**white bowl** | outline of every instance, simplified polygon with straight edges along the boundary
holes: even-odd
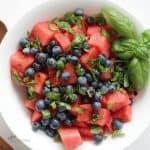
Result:
[[[130,17],[135,24],[137,28],[138,32],[143,31],[144,27],[140,21],[135,17],[136,15],[135,11],[125,7],[117,1],[99,0],[73,0],[75,1],[67,0],[51,0],[35,8],[30,11],[20,20],[16,24],[13,29],[8,32],[1,45],[0,64],[1,71],[0,78],[0,98],[1,96],[0,105],[0,110],[4,119],[12,131],[20,140],[22,142],[27,146],[33,150],[39,150],[43,149],[46,150],[55,149],[53,150],[59,149],[63,149],[62,145],[54,142],[54,141],[41,132],[36,132],[38,133],[33,132],[31,128],[30,117],[29,111],[25,108],[22,100],[18,93],[19,91],[13,85],[11,79],[9,69],[10,71],[9,61],[10,55],[17,50],[17,46],[18,40],[26,35],[26,31],[32,28],[33,25],[37,22],[43,20],[51,19],[57,16],[62,16],[65,12],[73,10],[78,7],[83,7],[87,14],[93,14],[99,12],[101,7],[110,5],[115,7]],[[150,122],[150,116],[149,118],[150,110],[149,108],[150,104],[150,83],[147,87],[136,99],[137,99],[133,106],[133,117],[132,121],[124,126],[124,131],[126,134],[125,138],[115,139],[116,140],[109,139],[103,142],[103,144],[96,146],[91,142],[86,142],[81,146],[77,149],[92,150],[99,150],[97,149],[106,150],[117,150],[124,149],[130,145],[134,141],[135,141],[149,124]]]

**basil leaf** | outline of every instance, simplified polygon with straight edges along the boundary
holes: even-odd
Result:
[[[48,119],[52,116],[51,115],[50,111],[46,109],[47,110],[43,110],[41,111],[42,113],[42,118],[44,119]]]
[[[115,130],[112,134],[112,138],[116,138],[125,136],[125,132],[124,134],[121,130]]]
[[[84,112],[84,110],[82,108],[78,107],[76,107],[75,110],[78,114],[83,114]]]
[[[146,48],[150,49],[150,29],[149,29],[147,30],[146,30],[141,34],[140,41]],[[150,51],[150,50],[149,49],[149,51]]]
[[[127,38],[135,38],[136,36],[135,26],[134,25],[127,16],[122,13],[116,9],[111,7],[104,7],[102,10],[102,14],[103,14],[106,20],[109,24],[111,24],[112,27],[121,35]]]
[[[83,76],[85,74],[85,70],[82,68],[81,64],[78,63],[75,67],[75,70],[78,76]]]
[[[20,85],[24,85],[21,78],[20,77],[19,75],[15,70],[12,74],[13,81],[14,79],[16,82],[17,83]]]
[[[101,119],[103,119],[101,118],[103,117],[98,114],[92,114],[91,121],[91,123],[93,123]]]
[[[101,14],[97,14],[95,17],[95,20],[96,24],[101,26],[102,25],[106,25],[107,24],[105,19],[103,15],[100,13]]]
[[[141,35],[141,37],[150,41],[150,29],[148,29],[144,31]]]
[[[63,102],[60,102],[59,105],[64,107],[68,110],[71,110],[71,105],[68,104]]]
[[[145,87],[146,84],[148,80],[149,74],[149,60],[142,60],[138,61],[140,60],[136,58],[133,58],[129,64],[128,69],[128,75],[134,89],[139,90]]]
[[[72,48],[75,48],[82,47],[83,43],[86,42],[86,37],[84,35],[80,34],[78,35],[76,35],[72,42]]]
[[[29,84],[27,87],[27,91],[28,97],[29,99],[33,99],[37,96],[34,90],[33,85]]]
[[[95,125],[91,125],[90,133],[91,132],[93,134],[100,134],[102,131],[103,130],[99,127],[101,126]]]
[[[51,100],[59,100],[61,97],[60,93],[53,92],[49,92],[46,94],[46,98],[50,99]]]

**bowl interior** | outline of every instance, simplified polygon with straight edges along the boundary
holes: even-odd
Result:
[[[65,12],[74,10],[75,8],[80,7],[84,8],[87,14],[94,14],[99,12],[101,7],[110,5],[115,7],[119,9],[124,13],[125,13],[132,19],[136,26],[138,32],[142,31],[144,28],[140,22],[132,15],[132,11],[128,12],[130,10],[123,7],[118,3],[106,0],[77,0],[73,1],[67,0],[61,1],[63,0],[51,0],[37,7],[29,12],[20,20],[17,23],[12,30],[10,30],[2,43],[1,47],[0,64],[1,71],[0,84],[1,93],[0,94],[1,98],[0,105],[0,109],[3,117],[10,128],[17,137],[30,148],[34,150],[40,150],[42,149],[47,150],[52,148],[55,149],[62,149],[61,144],[56,143],[51,139],[41,132],[34,133],[31,128],[30,118],[30,114],[24,106],[23,101],[19,93],[18,95],[19,90],[13,86],[10,76],[10,72],[9,59],[12,53],[17,50],[18,45],[17,44],[20,37],[24,37],[27,31],[31,29],[34,24],[39,21],[46,20],[50,20],[55,17],[62,16]],[[150,93],[147,92],[150,91],[150,83],[145,90],[139,94],[133,107],[133,120],[129,123],[124,126],[124,131],[127,135],[123,138],[113,140],[109,139],[103,142],[100,146],[96,146],[91,142],[86,142],[80,147],[77,149],[84,149],[88,150],[89,149],[96,150],[100,148],[102,150],[110,150],[114,149],[118,150],[123,149],[129,145],[139,136],[149,123],[150,119],[146,114],[150,114],[150,108],[149,110],[150,100],[149,102]]]

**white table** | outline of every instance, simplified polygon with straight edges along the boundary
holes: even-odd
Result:
[[[25,12],[39,4],[47,0],[10,0],[0,0],[0,19],[4,21],[7,25],[9,29]],[[148,0],[141,0],[143,1],[137,0],[115,0],[118,1],[124,1],[125,5],[130,5],[128,6],[132,7],[137,10],[138,14],[139,17],[143,19],[140,19],[147,24],[150,28],[150,16],[149,18],[150,11],[149,7],[150,5],[150,1]],[[1,136],[14,147],[15,150],[29,150],[14,138],[13,137],[9,129],[8,129],[1,116],[0,117],[0,136]],[[135,142],[126,150],[139,150],[143,149],[146,150],[150,150],[150,141],[149,143],[150,135],[150,127],[149,127],[136,142]]]

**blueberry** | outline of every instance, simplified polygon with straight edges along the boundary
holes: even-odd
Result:
[[[96,144],[100,144],[103,140],[103,136],[99,135],[95,135],[94,138],[94,140]]]
[[[41,122],[42,126],[48,126],[50,121],[48,120],[50,119],[42,119]]]
[[[45,103],[43,99],[41,99],[37,101],[35,105],[35,107],[37,111],[41,111],[46,108],[46,107]]]
[[[70,127],[72,126],[72,121],[70,119],[66,119],[65,121],[64,119],[64,125]]]
[[[32,125],[32,129],[35,131],[37,131],[39,128],[40,130],[41,124],[38,122],[33,122]]]
[[[103,84],[104,83],[100,82],[98,84],[98,88],[102,88]]]
[[[35,71],[39,71],[42,67],[41,65],[35,62],[36,63],[33,63],[32,67],[33,67]]]
[[[72,56],[71,55],[67,55],[66,57],[66,61],[69,62],[71,62],[72,58]]]
[[[78,61],[78,57],[74,56],[72,56],[71,59],[71,63],[75,65],[75,63],[76,65]]]
[[[99,110],[101,107],[101,103],[99,102],[93,102],[93,104],[92,105],[94,110]]]
[[[65,63],[66,63],[66,57],[63,56],[58,59],[62,61]]]
[[[91,83],[91,86],[95,88],[98,88],[98,82],[95,81]]]
[[[42,63],[46,63],[47,58],[47,54],[42,52],[41,53],[37,53],[35,58],[36,58],[37,63],[44,64]]]
[[[52,90],[53,92],[57,92],[58,93],[59,92],[59,88],[57,87],[53,87]]]
[[[49,47],[52,48],[55,46],[57,46],[57,42],[54,40],[53,40],[49,43]]]
[[[23,53],[27,55],[30,54],[31,50],[30,52],[30,48],[24,48],[22,51]]]
[[[42,91],[43,95],[45,95],[52,90],[49,89],[51,88],[45,87],[44,87]]]
[[[35,73],[35,70],[34,69],[30,67],[30,69],[29,67],[26,71],[25,69],[25,76],[30,77],[34,77]]]
[[[52,102],[48,99],[44,99],[46,109],[47,108],[51,107],[50,106],[50,102]]]
[[[83,104],[87,104],[91,101],[89,99],[85,97],[86,98],[82,98],[81,100]]]
[[[56,133],[56,130],[50,129],[46,129],[45,133],[50,137],[54,137]]]
[[[56,116],[60,121],[64,121],[67,117],[65,112],[58,112],[56,115]]]
[[[113,64],[112,63],[110,60],[106,60],[104,64],[103,63],[104,67],[109,67]]]
[[[53,58],[48,58],[46,63],[49,68],[56,68],[57,64],[56,60]]]
[[[111,85],[108,87],[108,91],[111,92],[115,91],[116,89],[117,88],[113,85]]]
[[[82,76],[80,76],[80,78],[79,76],[77,80],[80,85],[83,86],[87,84],[87,78]]]
[[[86,19],[86,23],[89,25],[93,25],[95,22],[94,17],[90,16],[89,15]]]
[[[35,55],[40,51],[36,48],[31,48],[30,54],[31,53],[33,55]]]
[[[102,94],[105,94],[109,92],[109,90],[107,86],[105,85],[104,84],[101,88]]]
[[[90,83],[93,81],[92,77],[90,73],[86,73],[85,75],[87,79],[87,82]]]
[[[107,58],[103,55],[99,55],[99,60],[102,65],[104,65],[106,62]]]
[[[83,92],[80,93],[84,92],[83,93],[86,93],[88,89],[87,87],[83,86],[79,89]],[[83,94],[83,95],[84,95],[85,94]]]
[[[122,122],[118,120],[114,120],[112,123],[113,129],[116,130],[121,130],[123,127],[123,123]]]
[[[66,107],[59,105],[57,108],[58,112],[64,112],[66,109]]]
[[[82,55],[81,50],[75,49],[73,51],[73,55],[77,57],[80,57]]]
[[[62,79],[64,80],[68,80],[70,77],[70,73],[68,72],[63,72],[61,76]]]
[[[100,72],[97,70],[95,70],[95,74],[97,78],[98,77],[99,79],[100,75]]]
[[[62,53],[62,50],[60,46],[54,46],[52,49],[52,54],[54,57]]]
[[[84,10],[82,8],[78,8],[74,10],[76,11],[73,13],[77,16],[83,16],[84,14]]]
[[[51,118],[50,124],[50,128],[56,130],[54,129],[59,129],[61,125],[58,119],[54,118],[52,120]]]
[[[102,97],[100,93],[96,92],[94,96],[94,101],[99,102],[101,98]]]
[[[25,38],[21,38],[19,42],[19,44],[21,48],[25,48],[28,43],[29,45],[29,41]]]

